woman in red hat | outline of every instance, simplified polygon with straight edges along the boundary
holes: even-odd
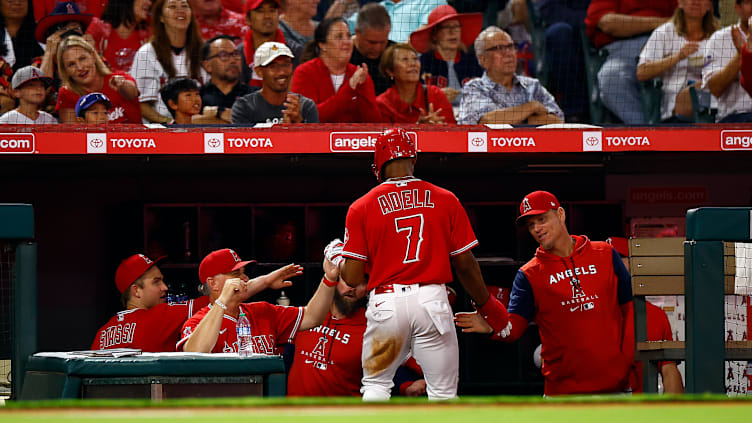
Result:
[[[399,123],[456,124],[452,107],[442,90],[434,85],[423,85],[420,80],[421,68],[417,50],[408,44],[394,44],[386,49],[383,54],[380,65],[380,72],[390,79],[393,84],[387,91],[376,98],[382,116],[386,122]]]
[[[151,36],[151,30],[149,22],[150,11],[152,0],[110,0],[106,6],[101,19],[94,17],[86,32],[93,37],[97,51],[105,58],[113,70],[121,70],[127,72],[130,68],[136,52]]]
[[[428,17],[428,23],[410,35],[410,43],[422,54],[420,58],[424,81],[428,84],[440,86],[453,106],[459,106],[462,86],[471,79],[483,75],[483,70],[479,65],[475,55],[466,51],[466,47],[472,45],[475,39],[482,29],[483,16],[479,13],[458,14],[452,6],[444,5],[435,8]]]

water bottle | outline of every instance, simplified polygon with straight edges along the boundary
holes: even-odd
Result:
[[[236,326],[238,345],[238,354],[242,357],[250,357],[253,353],[253,348],[250,322],[243,311],[241,311]]]
[[[291,302],[289,298],[285,295],[284,290],[280,291],[280,296],[276,301],[277,305],[284,306],[290,306]]]

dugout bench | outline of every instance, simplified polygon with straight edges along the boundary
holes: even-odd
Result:
[[[724,380],[724,361],[752,360],[752,341],[724,341],[724,295],[734,295],[735,277],[734,242],[750,242],[752,238],[752,207],[706,207],[687,210],[686,240],[680,238],[630,239],[630,251],[635,317],[636,360],[643,362],[643,392],[656,392],[655,382],[658,371],[658,360],[686,360],[686,393],[725,393]],[[646,305],[645,295],[685,295],[686,307],[686,341],[647,341]]]
[[[68,353],[38,353],[28,358],[23,386],[19,399],[24,400],[87,398],[147,398],[157,401],[168,398],[206,397],[269,396],[284,396],[286,392],[285,368],[281,357],[260,355],[244,359],[234,354],[173,353],[145,353],[137,355],[120,357],[90,357]]]

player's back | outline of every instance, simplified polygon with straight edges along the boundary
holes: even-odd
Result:
[[[451,282],[451,272],[450,257],[468,250],[477,244],[466,214],[455,195],[447,190],[416,178],[410,178],[389,180],[379,185],[352,204],[348,212],[343,256],[367,262],[367,272],[370,276],[368,290],[380,285],[393,283],[410,284],[415,283],[426,284]]]

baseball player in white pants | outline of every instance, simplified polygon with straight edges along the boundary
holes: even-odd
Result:
[[[508,315],[504,306],[494,297],[490,297],[483,281],[478,264],[470,250],[478,244],[469,221],[458,199],[451,192],[412,176],[417,155],[414,142],[404,130],[395,127],[380,135],[377,140],[373,170],[380,184],[351,205],[347,214],[344,244],[336,239],[325,248],[326,258],[341,267],[341,276],[349,286],[357,286],[368,278],[369,301],[366,313],[367,322],[362,355],[363,375],[361,392],[364,401],[389,400],[395,369],[404,362],[410,350],[424,372],[429,400],[456,398],[458,381],[458,344],[451,310],[444,285],[452,280],[451,266],[455,267],[458,278],[470,295],[481,306],[478,310],[497,332],[509,331]]]

